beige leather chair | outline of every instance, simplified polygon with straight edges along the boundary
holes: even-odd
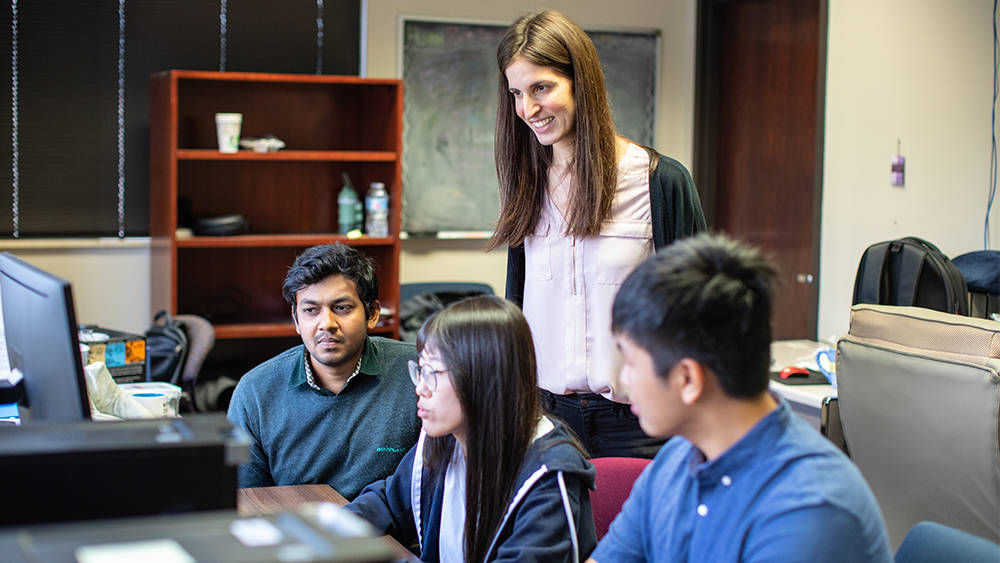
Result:
[[[898,547],[909,529],[922,520],[938,522],[1000,543],[1000,369],[1000,322],[954,315],[921,308],[859,304],[852,308],[850,333],[838,343],[837,375],[841,422],[850,454],[871,487],[884,514],[893,549]]]

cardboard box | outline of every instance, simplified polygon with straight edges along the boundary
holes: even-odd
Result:
[[[99,361],[104,362],[116,383],[120,384],[141,382],[146,381],[146,341],[144,336],[108,329],[93,325],[85,325],[80,328],[80,343],[89,346],[88,364]]]

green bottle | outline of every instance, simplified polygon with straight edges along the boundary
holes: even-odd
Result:
[[[351,231],[356,229],[360,229],[362,220],[362,205],[347,173],[343,171],[342,176],[344,184],[338,195],[338,211],[339,233],[345,235]]]

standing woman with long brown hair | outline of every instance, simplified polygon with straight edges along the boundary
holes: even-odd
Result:
[[[567,421],[593,456],[653,457],[663,440],[648,438],[641,430],[624,391],[611,380],[621,362],[610,332],[611,303],[620,285],[633,268],[656,250],[678,239],[705,230],[706,226],[698,195],[688,170],[680,163],[616,134],[599,59],[593,44],[582,29],[559,12],[543,10],[522,16],[509,27],[498,48],[499,92],[495,140],[495,155],[500,187],[500,217],[489,247],[509,246],[506,297],[520,305],[533,331],[544,408]]]

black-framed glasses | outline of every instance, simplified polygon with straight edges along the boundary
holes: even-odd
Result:
[[[410,360],[407,363],[410,378],[414,385],[417,387],[422,379],[429,390],[436,391],[438,384],[438,380],[439,374],[445,373],[433,369],[426,365],[421,366],[416,361]]]

